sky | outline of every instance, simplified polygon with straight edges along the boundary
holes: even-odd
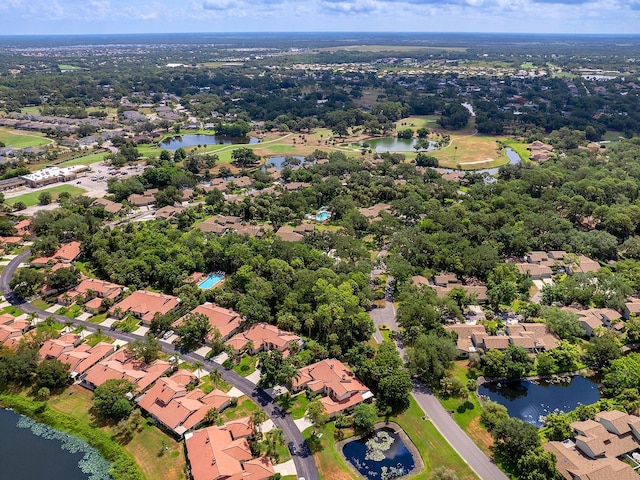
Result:
[[[34,34],[93,34],[207,32],[322,32],[326,31],[461,32],[563,33],[590,34],[640,34],[640,0],[0,0],[0,34],[9,35]]]

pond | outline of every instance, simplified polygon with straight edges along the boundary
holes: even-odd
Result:
[[[110,465],[96,450],[80,439],[56,430],[8,410],[0,409],[0,477],[8,479],[33,480],[52,479],[79,480],[110,480],[108,473]]]
[[[555,411],[569,412],[581,404],[592,404],[600,399],[597,380],[580,376],[572,376],[569,380],[551,383],[547,381],[541,381],[534,383],[530,381],[496,382],[486,383],[480,386],[478,390],[479,394],[505,406],[510,416],[519,418],[538,427],[543,426],[542,417]]]
[[[415,152],[414,146],[421,140],[416,138],[408,139],[393,137],[384,137],[382,138],[376,138],[367,140],[358,144],[354,144],[354,146],[362,147],[364,143],[367,145],[378,153],[391,152]],[[428,151],[435,150],[436,143],[429,140],[429,146],[426,150],[424,149],[421,151]]]
[[[390,428],[381,428],[366,437],[346,443],[343,447],[343,453],[346,459],[366,478],[391,480],[408,474],[415,468],[415,461],[412,454],[407,447],[401,437]]]
[[[281,169],[288,165],[288,159],[294,158],[298,160],[300,165],[305,164],[305,157],[301,156],[274,156],[266,159],[265,167],[262,168],[264,172],[267,168],[274,167],[278,170],[283,170]]]
[[[259,139],[254,137],[231,137],[203,134],[188,134],[167,138],[158,144],[160,147],[167,150],[174,151],[181,147],[191,147],[201,145],[234,144],[254,144],[259,143]]]

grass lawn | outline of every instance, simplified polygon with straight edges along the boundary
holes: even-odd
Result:
[[[92,347],[96,345],[101,342],[112,343],[116,340],[101,333],[95,333],[91,334],[86,337],[86,343],[90,346]]]
[[[29,107],[25,107],[21,108],[21,113],[28,114],[40,114],[40,107],[38,106],[27,106]]]
[[[120,321],[116,322],[111,326],[126,333],[130,333],[138,329],[140,325],[140,321],[133,317],[128,317]]]
[[[256,359],[257,358],[245,355],[241,360],[239,364],[234,366],[233,370],[240,375],[245,377],[253,373],[256,369]]]
[[[289,401],[286,401],[287,397],[286,395],[280,395],[277,400],[278,404],[286,411],[291,415],[293,419],[298,419],[303,418],[307,410],[308,406],[310,402],[307,396],[305,391],[297,395],[288,397]]]
[[[213,380],[212,380],[210,375],[205,375],[200,379],[201,383],[198,387],[207,394],[214,390],[216,388],[225,392],[227,392],[231,389],[231,385],[221,379],[214,384]]]
[[[490,434],[480,422],[481,406],[476,394],[469,394],[467,398],[438,397],[445,409],[454,412],[452,416],[457,423],[487,455],[491,455],[490,447],[494,443]],[[468,370],[464,365],[466,361],[456,362],[452,374],[466,384],[468,379],[467,374]]]
[[[186,464],[183,454],[182,445],[154,426],[150,425],[145,422],[142,427],[124,447],[127,452],[133,456],[148,480],[177,480],[186,478],[185,472]],[[60,396],[52,397],[48,403],[52,408],[86,423],[91,423],[93,419],[89,412],[92,405],[92,393],[80,386],[72,386]],[[110,427],[102,427],[103,430],[110,431]],[[166,445],[167,450],[163,450]]]
[[[512,139],[507,139],[500,141],[505,145],[509,147],[517,153],[523,161],[529,161],[531,152],[527,149],[528,145],[527,143],[519,141]]]
[[[13,315],[14,316],[18,316],[22,314],[22,311],[12,305],[9,305],[1,310],[0,313]]]
[[[163,149],[154,145],[146,144],[137,147],[139,153],[141,157],[148,158],[155,158],[159,156]],[[172,155],[173,157],[173,152],[170,152]]]
[[[36,134],[26,134],[17,132],[12,130],[0,129],[0,141],[4,143],[6,147],[17,148],[23,148],[32,146],[35,147],[41,147],[50,144],[51,140]]]
[[[493,136],[471,135],[462,135],[458,133],[451,133],[451,144],[441,149],[427,152],[438,159],[441,167],[460,168],[467,170],[472,170],[495,167],[508,163],[507,157],[498,148],[497,140],[503,140],[502,138]]]
[[[60,315],[64,315],[70,318],[76,318],[82,314],[83,312],[81,307],[75,304],[68,307],[62,307],[55,313]]]
[[[252,400],[245,396],[240,397],[237,407],[231,407],[224,410],[220,415],[224,422],[240,418],[247,417],[259,409],[258,405],[253,402]]]
[[[77,165],[86,165],[99,162],[104,160],[104,158],[111,152],[102,152],[93,154],[79,157],[68,160],[59,164],[60,167],[63,167]]]
[[[413,116],[401,119],[396,122],[396,129],[412,128],[416,129],[425,127],[428,128],[436,126],[436,122],[439,117],[435,115],[425,115],[423,116]]]
[[[97,324],[101,323],[105,321],[107,317],[107,313],[106,312],[101,314],[95,315],[88,319],[91,323],[95,323]]]
[[[82,188],[70,185],[62,185],[26,194],[6,199],[6,204],[13,205],[19,201],[24,203],[27,207],[38,205],[38,196],[44,191],[52,193],[53,201],[55,201],[60,193],[67,192],[73,195],[83,194],[87,191]]]
[[[58,67],[61,70],[82,70],[82,67],[75,66],[73,65],[63,64],[59,64]]]
[[[430,421],[422,420],[423,412],[412,397],[409,409],[397,417],[391,417],[390,420],[399,424],[411,439],[420,453],[426,468],[421,472],[408,478],[415,480],[428,480],[430,471],[438,467],[443,466],[455,471],[459,480],[470,480],[478,478],[440,434]],[[310,446],[314,454],[314,458],[320,472],[320,477],[324,480],[350,480],[356,478],[348,467],[340,454],[335,447],[337,441],[335,435],[336,430],[334,422],[330,422],[322,428],[322,438],[311,440]],[[303,432],[304,439],[311,439],[312,426]],[[347,436],[351,433],[347,431]]]
[[[52,305],[48,303],[41,298],[37,298],[37,299],[29,303],[34,306],[41,309],[45,310],[51,306]]]

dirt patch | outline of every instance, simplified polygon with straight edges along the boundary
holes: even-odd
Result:
[[[491,448],[493,445],[493,439],[490,433],[480,424],[480,419],[475,417],[470,423],[467,429],[467,431],[476,444],[487,454],[491,456]]]

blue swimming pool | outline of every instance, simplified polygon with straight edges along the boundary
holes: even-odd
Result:
[[[206,279],[201,282],[198,284],[198,288],[203,289],[210,289],[212,288],[224,279],[224,275],[213,274],[209,274]]]
[[[326,211],[322,211],[322,212],[317,213],[315,217],[317,221],[325,221],[331,217],[331,213]]]

